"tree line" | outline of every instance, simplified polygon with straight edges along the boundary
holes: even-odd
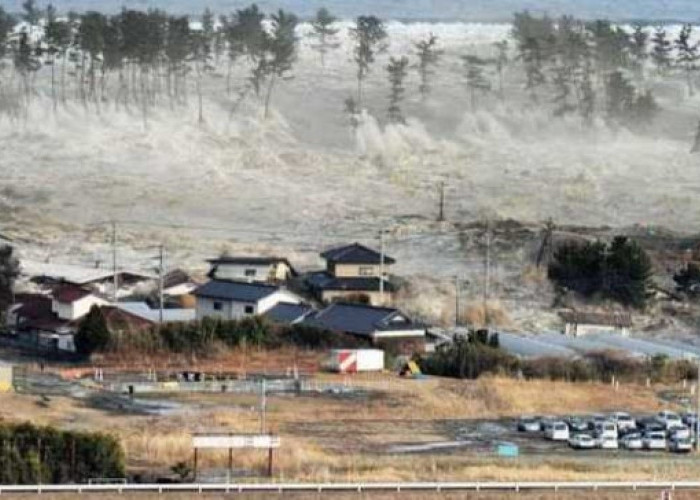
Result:
[[[50,427],[40,427],[27,423],[20,424],[0,423],[0,484],[44,484],[87,483],[89,479],[106,478],[115,479],[125,477],[125,459],[123,449],[114,437],[99,433],[86,433],[60,430]]]
[[[659,355],[643,359],[634,358],[607,351],[585,353],[577,359],[569,359],[558,357],[544,357],[533,359],[522,359],[509,354],[498,346],[497,334],[479,334],[472,332],[465,338],[458,338],[452,343],[438,348],[435,353],[416,357],[422,371],[426,374],[464,379],[476,379],[485,375],[497,375],[535,379],[560,380],[574,382],[608,382],[613,378],[626,382],[643,383],[648,379],[653,382],[675,383],[685,380],[694,380],[697,375],[697,368],[691,360],[670,360],[665,356]]]
[[[94,11],[59,16],[53,4],[39,10],[33,0],[24,1],[22,19],[33,26],[43,20],[43,36],[35,43],[26,31],[9,37],[17,20],[0,8],[0,58],[13,60],[11,76],[0,76],[1,92],[15,99],[15,107],[5,103],[4,110],[16,113],[36,94],[36,73],[43,67],[51,67],[51,98],[54,108],[73,99],[99,110],[108,104],[140,111],[146,123],[150,112],[158,104],[174,107],[188,103],[194,93],[200,122],[204,122],[203,87],[210,86],[229,100],[232,114],[247,97],[255,94],[268,117],[276,87],[293,76],[299,49],[298,16],[283,10],[267,15],[254,4],[227,15],[216,15],[208,9],[195,19],[156,9],[145,11],[125,9],[113,16]],[[486,55],[467,48],[460,49],[465,108],[475,110],[492,100],[526,100],[539,107],[547,106],[555,117],[578,116],[584,126],[591,126],[596,117],[602,117],[612,126],[643,128],[652,123],[659,109],[649,86],[649,77],[664,78],[682,73],[690,94],[696,92],[699,48],[693,41],[693,27],[687,24],[673,40],[662,26],[650,32],[646,26],[638,25],[630,32],[605,20],[585,22],[566,15],[558,19],[523,12],[514,14],[511,40],[496,42]],[[433,34],[414,40],[410,52],[390,56],[384,68],[388,87],[386,114],[388,122],[405,123],[405,103],[410,90],[424,103],[436,89],[436,76],[449,70],[440,64],[445,54],[438,37]],[[357,90],[345,98],[345,110],[353,126],[359,124],[366,104],[365,85],[380,56],[388,51],[389,37],[384,21],[374,16],[357,16],[349,30]],[[320,66],[325,66],[329,56],[340,47],[338,19],[323,7],[310,22],[310,47],[318,53]],[[407,89],[406,79],[412,71],[419,83],[415,89]],[[508,74],[522,82],[516,89],[505,84]],[[224,88],[216,85],[223,75]]]
[[[187,323],[171,323],[155,326],[145,331],[132,332],[127,325],[112,322],[108,324],[100,308],[95,306],[80,323],[75,339],[77,352],[87,357],[94,352],[128,352],[151,353],[163,352],[208,354],[214,352],[221,347],[234,348],[246,346],[256,348],[276,349],[284,347],[294,347],[311,350],[323,350],[335,348],[349,348],[370,347],[368,341],[345,334],[328,331],[304,325],[292,325],[273,323],[259,316],[230,321],[213,318]]]

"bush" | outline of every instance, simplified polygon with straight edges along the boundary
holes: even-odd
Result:
[[[62,431],[49,427],[37,427],[25,422],[25,424],[0,424],[0,484],[40,484],[83,483],[92,478],[120,478],[125,476],[124,453],[117,441],[113,437],[102,434],[91,434]]]
[[[111,336],[101,309],[97,306],[93,306],[90,311],[80,323],[79,327],[74,339],[77,352],[84,356],[90,356],[93,352],[105,350],[111,342]]]

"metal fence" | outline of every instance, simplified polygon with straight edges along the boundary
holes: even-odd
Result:
[[[269,492],[282,493],[305,492],[417,492],[464,492],[495,491],[507,493],[534,491],[547,491],[551,492],[566,491],[659,491],[700,490],[700,482],[436,482],[414,483],[256,483],[236,484],[232,483],[202,484],[106,484],[71,485],[34,485],[0,486],[0,494],[20,494],[63,493],[86,494],[135,492],[168,493],[185,492],[194,493]]]

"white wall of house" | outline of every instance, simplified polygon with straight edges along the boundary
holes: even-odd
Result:
[[[250,302],[250,303],[204,297],[197,297],[196,312],[196,319],[200,320],[206,317],[219,318],[227,320],[235,320],[250,316],[263,314],[281,302],[297,304],[301,302],[301,298],[294,294],[285,290],[281,290],[271,294],[257,302]]]
[[[218,279],[254,282],[284,281],[290,277],[291,273],[290,267],[284,262],[278,262],[273,264],[250,264],[220,263],[216,265],[216,271],[214,277]]]
[[[385,331],[376,331],[371,335],[373,339],[378,340],[385,339],[408,338],[421,338],[425,337],[425,329],[418,329],[416,330],[407,330]]]
[[[377,277],[381,276],[381,266],[378,264],[335,264],[330,271],[337,277]],[[384,269],[385,275],[390,273],[391,266],[390,264],[385,264]]]
[[[60,319],[69,320],[76,320],[85,316],[94,305],[102,306],[110,304],[109,302],[94,295],[89,295],[76,301],[69,303],[60,302],[54,298],[52,301],[52,310]]]

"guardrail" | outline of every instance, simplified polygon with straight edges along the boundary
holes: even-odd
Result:
[[[637,491],[662,490],[670,491],[685,490],[700,490],[700,482],[694,482],[458,482],[368,483],[212,483],[144,484],[96,484],[74,485],[0,485],[0,494],[83,493],[103,493],[148,492],[163,494],[180,492],[199,493],[247,493],[272,492],[276,493],[295,492],[402,492],[409,491],[433,492],[466,491],[464,492],[495,491],[516,493],[531,491],[592,491],[615,490]]]

